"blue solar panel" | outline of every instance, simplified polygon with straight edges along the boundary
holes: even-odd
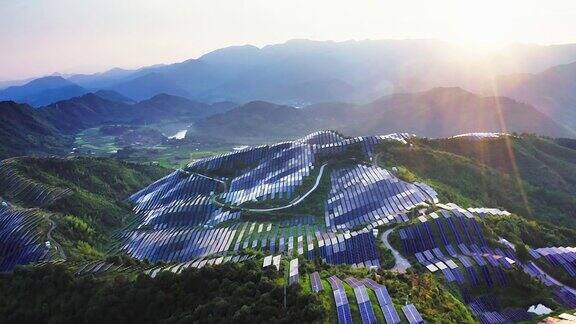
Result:
[[[407,319],[410,324],[423,324],[424,322],[420,314],[412,303],[402,307],[402,309]]]
[[[313,292],[317,293],[323,290],[323,288],[321,280],[318,272],[313,272],[310,276],[312,288]]]
[[[336,306],[337,310],[338,320],[340,324],[352,323],[352,319],[351,314],[349,303],[341,280],[335,276],[331,276],[328,280],[332,288]]]
[[[41,261],[48,259],[50,250],[41,238],[43,236],[40,232],[40,223],[45,217],[38,209],[24,209],[9,207],[0,207],[0,272],[10,272],[18,265]]]
[[[399,315],[395,308],[393,304],[390,304],[382,306],[382,310],[384,315],[385,320],[387,324],[400,324],[401,322]]]
[[[428,199],[417,186],[400,180],[386,170],[374,166],[358,165],[354,167],[333,170],[331,176],[331,189],[326,204],[326,225],[333,229],[350,229],[359,225],[376,222],[384,216],[399,214]],[[377,219],[374,215],[378,215]]]

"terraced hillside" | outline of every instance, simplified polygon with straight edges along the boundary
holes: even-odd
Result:
[[[59,242],[72,258],[90,258],[102,256],[111,242],[111,236],[130,222],[133,218],[130,206],[125,200],[129,193],[151,182],[156,178],[164,174],[165,170],[157,167],[129,164],[109,159],[79,158],[15,158],[2,161],[0,165],[0,196],[14,204],[27,208],[40,208],[48,214],[55,227],[52,235],[55,241]]]
[[[558,312],[576,307],[572,280],[576,267],[573,256],[576,237],[567,208],[546,202],[543,206],[521,204],[522,200],[570,196],[573,184],[569,177],[572,149],[555,141],[529,136],[511,136],[499,134],[470,134],[449,139],[429,140],[403,134],[349,138],[337,132],[321,131],[293,141],[253,147],[192,161],[185,169],[170,171],[153,166],[130,164],[108,159],[57,159],[23,158],[4,161],[0,170],[5,184],[0,194],[10,202],[26,207],[39,207],[49,215],[34,225],[36,241],[49,240],[49,246],[33,242],[34,257],[13,263],[38,263],[18,270],[0,282],[0,298],[5,291],[18,297],[9,302],[0,300],[0,321],[30,321],[54,318],[39,305],[53,305],[67,319],[90,323],[90,313],[112,302],[122,305],[108,315],[110,320],[143,318],[127,309],[137,309],[158,321],[192,320],[251,321],[305,322],[474,323],[533,321],[539,319],[526,309],[539,302]],[[33,290],[42,276],[56,277],[61,272],[63,287],[38,294],[33,312],[25,313],[16,284],[23,281]],[[562,184],[532,177],[545,166],[548,174],[566,175]],[[71,296],[83,284],[87,293],[70,302],[58,296]],[[505,152],[517,157],[513,163],[500,155]],[[536,198],[538,190],[549,190],[549,196]],[[550,220],[565,221],[565,227]],[[90,303],[91,308],[80,307],[81,303]],[[135,299],[143,302],[132,308]]]

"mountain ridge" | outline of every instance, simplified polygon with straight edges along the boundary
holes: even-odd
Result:
[[[276,138],[300,136],[305,133],[320,129],[333,129],[356,136],[360,135],[405,132],[432,137],[446,137],[462,133],[479,132],[518,132],[535,133],[557,137],[575,136],[572,132],[554,122],[533,107],[504,97],[483,97],[458,88],[436,88],[425,92],[396,94],[383,97],[367,105],[354,105],[342,103],[314,105],[301,109],[259,101],[251,102],[225,113],[212,116],[201,121],[197,126],[197,131],[189,133],[190,136],[207,135],[222,138],[248,138],[256,136]],[[254,117],[255,112],[259,113],[258,118]]]

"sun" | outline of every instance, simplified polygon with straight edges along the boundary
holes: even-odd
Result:
[[[457,42],[466,44],[472,48],[482,50],[491,50],[499,47],[504,43],[512,41],[515,25],[510,16],[506,14],[508,8],[502,8],[507,6],[507,4],[491,5],[491,1],[472,2],[464,1],[465,5],[460,5],[453,8],[450,17],[450,21],[446,22],[446,31],[447,37]]]

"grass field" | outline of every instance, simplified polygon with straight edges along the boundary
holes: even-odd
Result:
[[[233,147],[229,145],[222,145],[206,146],[184,142],[180,145],[174,144],[166,144],[147,147],[138,147],[122,153],[121,159],[131,162],[142,163],[157,163],[163,167],[172,168],[180,168],[185,166],[193,160],[213,155],[231,151]],[[78,133],[75,139],[75,146],[77,150],[77,154],[83,155],[104,156],[112,156],[122,149],[115,143],[115,136],[107,136],[102,134],[98,128],[91,128]],[[174,135],[181,126],[167,125],[160,127],[156,127],[160,130],[165,130],[168,136]]]

